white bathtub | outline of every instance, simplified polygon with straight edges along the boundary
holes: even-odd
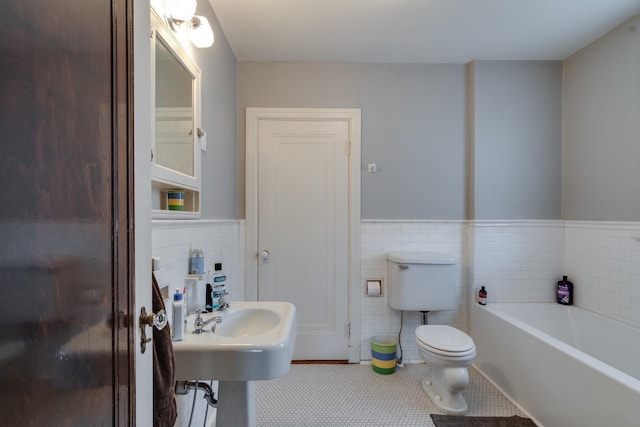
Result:
[[[471,311],[471,334],[478,350],[474,365],[479,371],[532,416],[537,422],[546,427],[623,427],[640,426],[640,329],[573,306],[567,307],[552,303],[493,303],[484,307],[474,304]]]

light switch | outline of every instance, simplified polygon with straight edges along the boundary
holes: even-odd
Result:
[[[206,131],[202,131],[202,135],[200,136],[201,148],[202,151],[206,152],[207,148],[206,133]]]

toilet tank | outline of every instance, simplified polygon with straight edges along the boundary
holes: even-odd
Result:
[[[452,254],[441,252],[392,252],[387,254],[388,280],[388,304],[394,309],[401,310],[420,311],[453,310],[455,306],[455,281],[456,259]]]

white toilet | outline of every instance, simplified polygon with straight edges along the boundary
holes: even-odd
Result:
[[[455,309],[455,272],[456,258],[449,254],[440,252],[393,252],[387,254],[388,278],[388,302],[392,309],[422,312]],[[448,325],[423,325],[417,327],[415,332],[418,348],[421,356],[428,366],[428,373],[422,384],[424,390],[433,403],[444,413],[452,415],[462,415],[468,411],[468,406],[461,393],[469,385],[469,376],[467,368],[475,359],[476,349],[473,340],[465,333]]]

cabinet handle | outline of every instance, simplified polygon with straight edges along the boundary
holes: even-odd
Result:
[[[146,314],[146,309],[143,305],[139,318],[139,327],[141,331],[141,353],[145,353],[146,349],[146,345],[153,340],[151,338],[147,338],[145,326],[155,327],[159,330],[161,330],[166,326],[168,322],[165,310],[163,309],[156,313]]]

